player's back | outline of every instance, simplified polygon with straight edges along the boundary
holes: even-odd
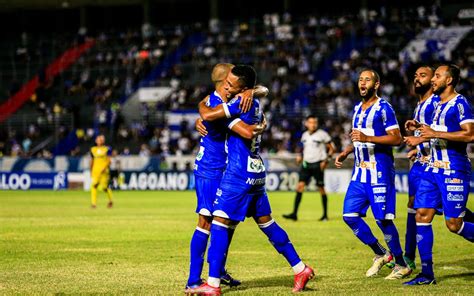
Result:
[[[230,132],[228,139],[228,164],[226,174],[230,174],[234,177],[244,179],[252,185],[260,185],[265,183],[265,169],[263,161],[259,154],[260,149],[261,135],[249,140],[240,136],[234,132]],[[254,98],[252,106],[248,112],[242,114],[237,118],[231,121],[228,126],[230,130],[234,124],[235,126],[240,120],[249,125],[252,125],[260,123],[262,119],[262,113],[258,99]],[[230,102],[230,104],[238,104],[240,100],[234,100],[234,102]]]
[[[227,130],[226,123],[226,119],[209,122],[203,121],[208,133],[207,135],[201,138],[199,151],[196,157],[194,169],[195,174],[201,176],[210,178],[221,177],[226,165],[227,156],[226,147]],[[224,102],[217,92],[214,92],[209,95],[206,105],[210,107],[216,107]]]
[[[103,170],[108,170],[108,158],[111,154],[111,148],[108,146],[93,146],[90,151],[91,153],[91,157],[93,157],[93,164],[92,173],[99,173],[105,171]]]

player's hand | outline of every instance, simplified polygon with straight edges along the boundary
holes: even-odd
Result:
[[[202,137],[206,136],[208,133],[206,128],[204,124],[203,125],[203,120],[201,118],[197,118],[199,119],[196,119],[195,126],[196,129]]]
[[[266,130],[267,126],[267,122],[266,117],[264,113],[262,113],[263,117],[262,122],[256,125],[253,132],[254,136],[257,135],[261,134]]]
[[[407,158],[412,161],[414,161],[416,157],[417,151],[416,149],[414,149],[410,150],[407,154]]]
[[[425,141],[424,140],[424,139],[420,137],[410,136],[402,138],[404,139],[403,141],[409,146],[415,147]]]
[[[437,135],[435,130],[434,130],[430,127],[426,125],[422,125],[419,129],[420,133],[420,136],[428,139],[437,138]]]
[[[260,85],[256,85],[254,88],[254,93],[253,95],[258,98],[260,98],[268,96],[269,90],[267,87]]]
[[[335,162],[336,169],[337,168],[341,168],[345,159],[346,159],[348,155],[346,153],[342,152],[336,157]]]
[[[242,113],[245,113],[249,111],[253,103],[253,99],[254,91],[253,89],[248,89],[239,94],[239,96],[241,100],[239,107],[240,108]]]
[[[368,140],[368,136],[363,133],[359,130],[355,129],[353,129],[351,134],[350,134],[352,142],[367,142]]]
[[[417,121],[412,119],[413,120],[407,120],[405,123],[405,130],[413,132],[418,128],[420,127],[420,125]]]
[[[323,170],[325,170],[328,165],[328,161],[326,160],[322,161],[321,161],[320,165],[320,169]]]
[[[296,158],[296,162],[299,166],[301,164],[303,159],[301,155],[297,155]]]

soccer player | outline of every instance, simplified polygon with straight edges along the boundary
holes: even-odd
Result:
[[[420,137],[420,133],[415,128],[421,124],[430,125],[433,112],[439,101],[439,97],[433,94],[431,84],[431,79],[434,74],[434,68],[427,66],[421,66],[416,71],[414,75],[414,90],[418,97],[418,103],[415,109],[412,120],[408,120],[405,124],[405,128],[410,135],[404,138],[404,142],[415,148],[408,152],[408,157],[415,160],[409,172],[409,198],[407,206],[408,210],[405,240],[405,252],[404,259],[412,270],[416,268],[415,262],[416,248],[416,225],[414,203],[415,196],[425,169],[429,161],[429,143],[424,138]]]
[[[412,272],[404,261],[398,233],[394,223],[395,213],[394,161],[392,153],[392,146],[399,145],[402,139],[394,111],[389,103],[376,95],[380,85],[380,78],[377,72],[371,69],[366,69],[360,73],[358,83],[359,93],[363,100],[354,107],[352,126],[351,139],[353,143],[337,156],[335,164],[339,169],[349,154],[354,152],[355,159],[352,178],[344,200],[343,219],[357,237],[374,251],[375,255],[372,266],[366,272],[367,278],[376,275],[383,266],[395,257],[396,264],[393,270],[385,279],[399,279],[407,276]],[[377,224],[384,234],[386,242],[390,249],[391,253],[386,250],[378,241],[368,226],[360,217],[365,217],[369,204],[376,220]]]
[[[420,136],[430,140],[431,157],[427,168],[420,182],[415,198],[414,207],[416,208],[417,242],[422,266],[422,270],[415,279],[408,281],[404,285],[423,285],[436,284],[433,268],[432,252],[434,237],[431,223],[436,212],[436,209],[442,206],[445,217],[446,225],[450,231],[463,237],[470,242],[474,242],[474,223],[463,221],[470,187],[471,165],[467,153],[467,143],[471,142],[474,132],[474,120],[470,106],[466,98],[454,90],[460,78],[460,69],[454,65],[442,65],[437,68],[431,81],[434,94],[439,95],[440,103],[435,107],[431,126],[423,125],[419,128]]]
[[[107,195],[109,201],[107,205],[108,209],[113,207],[112,195],[112,191],[109,185],[110,176],[109,169],[111,161],[110,157],[112,150],[110,147],[105,145],[105,135],[98,135],[95,140],[96,146],[94,146],[90,149],[91,159],[90,170],[91,168],[91,207],[96,209],[97,197],[97,189],[99,188],[104,191]]]
[[[284,256],[292,267],[295,274],[294,292],[302,291],[305,287],[307,282],[314,276],[313,270],[302,262],[284,230],[271,218],[271,209],[265,189],[265,167],[259,153],[259,148],[261,139],[260,135],[252,139],[248,139],[231,132],[228,139],[229,150],[228,155],[228,164],[214,203],[214,217],[211,227],[211,246],[208,253],[209,261],[209,277],[207,282],[197,288],[185,290],[189,294],[212,295],[221,295],[220,274],[225,258],[225,254],[229,244],[228,235],[228,230],[231,225],[236,225],[247,217],[252,216],[260,228],[268,238],[277,251]],[[256,81],[256,72],[251,66],[239,65],[232,69],[226,80],[226,89],[231,97],[244,90],[253,88]],[[230,129],[244,122],[249,125],[259,123],[262,119],[262,112],[258,99],[254,98],[251,109],[235,118],[228,125]],[[231,117],[240,113],[236,108],[239,99],[220,105],[213,111],[210,107],[209,113],[218,113],[222,116]]]
[[[211,122],[209,121],[197,122],[197,124],[202,125],[205,136],[201,138],[199,151],[196,157],[194,168],[195,182],[196,186],[198,223],[191,240],[190,249],[190,271],[187,283],[186,288],[199,287],[202,283],[201,276],[204,260],[204,254],[207,247],[211,224],[213,203],[227,162],[226,142],[228,130],[226,123],[227,119],[222,119]],[[215,85],[215,91],[202,101],[208,106],[215,107],[228,101],[228,95],[224,87],[226,77],[234,65],[230,64],[220,63],[214,67],[210,78]],[[245,136],[253,137],[255,133],[262,130],[261,126],[253,125],[251,126],[243,123],[235,126],[233,130]],[[221,277],[221,282],[230,286],[235,286],[240,285],[240,281],[232,278],[225,270],[225,266],[223,266]],[[230,241],[236,228],[230,227],[228,231]],[[249,89],[244,95],[251,99],[253,91]],[[259,92],[257,95],[266,95]],[[244,109],[249,107],[242,106]]]
[[[297,213],[305,187],[308,184],[312,177],[315,178],[322,200],[323,210],[323,214],[319,221],[328,221],[327,208],[327,197],[324,186],[324,171],[328,163],[328,158],[331,158],[335,150],[331,138],[327,132],[321,129],[319,129],[318,118],[313,115],[309,115],[305,121],[305,127],[308,129],[303,134],[301,138],[301,142],[303,145],[303,156],[298,155],[296,160],[298,164],[301,164],[300,177],[297,186],[293,212],[282,216],[285,218],[297,221]]]

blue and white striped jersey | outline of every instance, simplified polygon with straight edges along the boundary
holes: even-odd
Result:
[[[446,175],[450,175],[456,172],[467,173],[471,173],[471,165],[467,153],[467,143],[451,141],[436,138],[430,140],[431,152],[431,158],[427,170],[436,173],[442,173]],[[456,97],[445,103],[439,103],[435,109],[432,120],[431,128],[437,131],[452,132],[460,131],[463,124],[474,122],[471,108],[469,103],[465,97],[461,95],[457,95]]]
[[[434,111],[436,107],[439,102],[439,96],[433,95],[427,99],[423,102],[418,104],[415,110],[414,109],[413,119],[419,123],[430,126],[432,122],[432,116]],[[430,148],[430,144],[427,142],[423,142],[417,146],[417,153],[415,162],[419,162],[421,164],[425,164],[429,162]],[[420,133],[417,129],[414,134],[414,135],[419,137]]]
[[[379,184],[388,184],[393,182],[394,172],[394,162],[392,150],[392,146],[363,142],[353,142],[355,158],[352,180],[364,183]],[[353,129],[359,130],[367,136],[382,136],[387,135],[387,131],[399,128],[395,113],[391,105],[385,99],[379,98],[374,104],[365,110],[362,110],[362,102],[355,106],[353,116],[352,125]]]

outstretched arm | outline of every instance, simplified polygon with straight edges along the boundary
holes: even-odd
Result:
[[[345,150],[338,155],[335,160],[335,165],[337,168],[341,168],[344,161],[348,156],[349,155],[354,151],[354,147],[352,144],[345,148]]]

